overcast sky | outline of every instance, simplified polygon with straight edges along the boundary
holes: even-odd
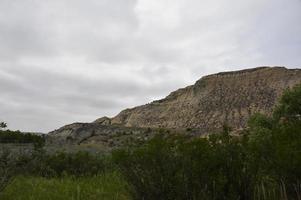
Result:
[[[204,75],[225,71],[268,65],[286,66],[290,68],[301,68],[301,0],[0,0],[0,120],[6,121],[11,129],[31,131],[47,132],[74,121],[89,122],[104,115],[113,116],[123,109],[164,97],[177,88],[192,84]]]

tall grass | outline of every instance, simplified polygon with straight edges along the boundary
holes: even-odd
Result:
[[[9,185],[12,180],[13,180],[15,171],[15,164],[16,166],[15,160],[10,152],[6,149],[1,149],[0,152],[0,195],[7,185]]]
[[[4,191],[0,198],[2,200],[84,200],[88,199],[91,200],[125,200],[130,199],[129,195],[127,191],[127,185],[126,183],[117,172],[108,173],[91,177],[85,177],[77,178],[69,176],[64,177],[60,178],[52,178],[32,177],[20,176],[15,179]]]

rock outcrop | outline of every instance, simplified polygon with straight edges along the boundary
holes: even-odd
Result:
[[[267,114],[271,114],[274,107],[285,89],[292,87],[297,84],[301,83],[301,69],[287,69],[283,67],[260,67],[256,68],[231,72],[225,72],[206,76],[197,81],[194,85],[173,92],[165,98],[151,103],[122,111],[117,116],[112,118],[104,117],[98,119],[92,123],[77,123],[65,126],[48,134],[51,139],[55,138],[56,141],[69,142],[77,144],[92,143],[101,144],[107,147],[115,143],[120,146],[124,141],[131,140],[138,137],[143,138],[147,138],[161,128],[165,128],[171,130],[179,130],[189,132],[193,135],[199,135],[216,131],[226,124],[236,130],[245,128],[248,120],[251,115],[257,112]]]
[[[220,129],[225,123],[235,129],[240,129],[245,127],[248,119],[252,114],[257,112],[270,114],[278,99],[286,88],[289,88],[301,82],[301,69],[287,69],[283,67],[259,67],[257,68],[231,72],[224,72],[203,77],[193,85],[173,92],[164,99],[152,102],[152,103],[130,109],[126,109],[111,120],[111,124],[118,124],[129,127],[153,127],[176,128],[198,128],[201,132],[206,133]]]
[[[93,122],[93,123],[97,123],[103,125],[110,125],[111,123],[111,119],[105,116],[105,117],[98,118],[98,119]]]
[[[100,149],[102,151],[110,151],[110,150],[121,146],[125,146],[132,143],[133,141],[138,142],[144,141],[148,139],[158,131],[157,129],[127,127],[115,125],[103,125],[99,123],[72,123],[74,124],[67,125],[57,130],[53,131],[48,134],[47,141],[48,148],[50,147],[57,146],[57,148],[62,148],[68,146],[70,147],[74,145],[84,147],[94,146],[94,149]],[[98,148],[95,148],[95,144]],[[68,147],[66,150],[68,151]]]

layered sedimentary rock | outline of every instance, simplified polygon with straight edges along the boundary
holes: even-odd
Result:
[[[109,151],[117,147],[125,146],[134,142],[140,142],[144,141],[148,139],[153,135],[159,131],[155,129],[126,127],[115,125],[103,125],[98,122],[93,123],[74,123],[60,128],[60,129],[53,131],[48,134],[47,141],[48,149],[53,146],[57,146],[57,148],[71,147],[75,145],[85,147],[92,147],[93,150],[97,149],[103,151]],[[83,151],[88,149],[84,148]],[[64,150],[68,150],[68,148]]]
[[[76,144],[91,143],[102,144],[108,146],[112,143],[119,145],[134,138],[146,138],[154,133],[158,132],[159,128],[164,128],[177,131],[188,132],[193,135],[199,135],[216,131],[226,124],[236,130],[245,128],[251,115],[258,112],[266,114],[271,114],[274,107],[285,89],[290,88],[297,84],[301,84],[301,69],[287,69],[283,67],[259,67],[257,68],[231,72],[225,72],[206,76],[197,81],[194,85],[173,92],[165,98],[151,103],[122,111],[117,116],[112,118],[104,117],[98,119],[92,123],[77,123],[65,126],[50,133],[49,136],[57,141],[71,142]]]
[[[225,123],[235,129],[245,128],[248,119],[252,114],[257,112],[270,114],[277,101],[285,89],[293,86],[301,82],[301,69],[287,69],[283,67],[259,67],[240,71],[218,73],[203,77],[193,85],[173,92],[164,99],[148,104],[123,111],[111,120],[111,124],[120,124],[129,127],[153,127],[176,128],[197,128],[204,132],[209,132],[221,128]]]

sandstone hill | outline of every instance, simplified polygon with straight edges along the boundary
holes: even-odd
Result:
[[[119,124],[130,127],[154,127],[177,128],[197,128],[205,132],[212,131],[221,128],[224,124],[228,124],[235,129],[244,128],[248,119],[253,113],[258,112],[269,114],[272,110],[285,88],[291,87],[298,83],[301,83],[301,69],[287,69],[283,67],[260,67],[239,71],[219,73],[203,77],[193,85],[173,92],[164,99],[145,105],[129,109],[123,111],[115,117],[111,119],[111,124]]]
[[[75,140],[78,142],[88,135],[90,139],[100,135],[104,132],[109,135],[116,132],[116,128],[111,127],[118,127],[118,132],[123,132],[119,129],[124,129],[130,132],[131,128],[137,132],[136,128],[145,133],[147,128],[187,129],[197,130],[199,134],[209,133],[218,130],[226,123],[234,129],[241,129],[246,127],[247,121],[251,115],[257,112],[270,114],[284,90],[297,84],[301,83],[301,69],[288,69],[284,67],[259,67],[240,71],[224,72],[206,76],[197,81],[194,85],[183,88],[173,92],[165,98],[151,103],[122,111],[116,116],[112,118],[103,117],[92,123],[69,125],[53,132],[49,135],[65,138],[82,138]]]

